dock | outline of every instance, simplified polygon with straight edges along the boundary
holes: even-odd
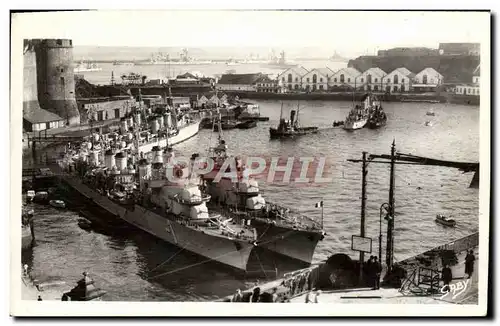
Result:
[[[326,277],[323,273],[326,262],[319,263],[307,268],[288,273],[282,278],[269,282],[259,284],[242,292],[245,299],[256,287],[260,287],[260,292],[270,292],[276,288],[279,302],[304,303],[308,294],[317,290],[323,291],[318,298],[319,303],[382,303],[386,304],[397,303],[414,304],[418,303],[437,304],[478,304],[478,272],[476,267],[472,277],[468,280],[465,290],[456,296],[452,293],[446,295],[442,291],[441,272],[444,254],[452,251],[457,259],[455,264],[450,263],[453,276],[452,284],[467,281],[464,277],[464,262],[468,250],[473,250],[476,258],[475,266],[478,265],[479,232],[467,236],[431,249],[419,254],[395,263],[406,271],[407,275],[402,282],[401,287],[382,286],[379,290],[363,287],[337,289],[315,286]],[[218,299],[217,302],[231,302],[234,294]],[[382,279],[385,271],[382,271]],[[327,279],[332,275],[326,275]]]

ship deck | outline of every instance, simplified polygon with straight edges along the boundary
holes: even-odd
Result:
[[[263,223],[267,223],[286,228],[294,228],[299,231],[320,232],[322,231],[321,225],[315,220],[290,209],[268,202],[266,204],[269,208],[274,207],[288,211],[284,215],[285,217],[276,216],[274,217],[270,214],[270,210],[268,211],[259,210],[249,211],[247,210],[233,211],[226,207],[214,204],[209,204],[209,209],[219,212],[224,216],[232,217],[237,220],[240,220],[246,218],[251,218]]]
[[[214,222],[211,226],[207,226],[204,222],[207,220],[201,220],[191,219],[186,216],[176,216],[167,214],[164,210],[158,207],[146,207],[157,214],[191,229],[195,231],[202,231],[206,234],[211,235],[215,237],[228,238],[236,240],[252,242],[255,241],[254,233],[248,226],[244,226],[233,218],[217,213],[209,213],[209,219]],[[227,221],[224,228],[219,227],[215,222],[218,218],[223,221]]]

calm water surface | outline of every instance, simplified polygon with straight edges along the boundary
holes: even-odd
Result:
[[[291,156],[327,157],[326,174],[334,179],[331,183],[316,185],[305,185],[261,182],[261,190],[265,198],[299,210],[311,216],[320,217],[320,210],[314,208],[314,202],[324,199],[324,223],[328,236],[318,245],[313,261],[320,261],[335,253],[344,252],[356,259],[357,253],[350,250],[351,235],[360,233],[361,164],[347,162],[348,158],[360,159],[363,151],[375,154],[389,154],[391,142],[395,139],[398,152],[456,161],[479,161],[479,107],[438,104],[394,103],[383,104],[389,119],[387,125],[379,130],[364,129],[353,132],[330,128],[332,121],[345,119],[352,103],[320,101],[301,102],[300,122],[304,125],[316,125],[324,129],[320,133],[289,141],[269,141],[268,128],[278,122],[281,103],[273,101],[258,101],[263,115],[271,117],[269,122],[259,122],[258,127],[250,130],[233,130],[223,133],[231,152],[236,155]],[[76,212],[60,211],[44,206],[36,206],[35,224],[38,241],[33,250],[24,253],[23,259],[33,265],[35,275],[40,279],[54,278],[72,282],[77,280],[84,269],[90,272],[101,287],[108,291],[107,300],[168,301],[208,300],[231,293],[237,288],[250,285],[254,280],[238,278],[224,268],[212,263],[198,264],[203,259],[178,249],[139,231],[124,235],[111,235],[81,229],[77,223],[79,218]],[[431,166],[397,165],[396,173],[395,207],[396,211],[395,252],[396,260],[401,260],[435,246],[466,235],[478,229],[478,189],[468,189],[473,174],[463,174],[456,169]],[[366,226],[367,236],[373,238],[373,252],[378,253],[379,206],[388,200],[389,164],[370,164],[368,176]],[[204,154],[208,146],[216,141],[216,134],[203,129],[197,136],[175,147],[176,155],[189,155],[196,152]],[[457,222],[457,228],[445,228],[434,223],[436,213],[451,215]],[[297,102],[284,102],[285,113],[290,106],[296,106]],[[434,117],[425,116],[431,107],[435,113]],[[433,125],[429,127],[424,125],[426,120],[432,120]]]

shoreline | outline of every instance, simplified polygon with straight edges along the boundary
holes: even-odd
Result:
[[[360,101],[366,92],[358,92],[354,94],[342,92],[316,93],[274,93],[252,92],[230,91],[224,91],[227,95],[237,96],[241,99],[274,100],[317,100],[340,101]],[[399,94],[374,93],[382,102],[401,102],[440,103],[469,105],[474,106],[480,106],[480,96],[470,95],[448,94],[449,93],[437,94],[419,94],[415,93]]]

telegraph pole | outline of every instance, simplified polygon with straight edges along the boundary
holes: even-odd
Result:
[[[363,237],[365,236],[365,222],[366,200],[366,176],[368,172],[367,169],[367,163],[366,159],[367,153],[364,150],[362,158],[362,182],[361,205],[361,215],[360,232],[360,236]],[[359,276],[360,282],[362,281],[364,257],[364,252],[360,250],[360,259],[359,257],[360,265]]]
[[[392,271],[393,263],[394,236],[393,232],[394,228],[394,215],[395,211],[394,206],[394,200],[395,166],[395,141],[394,139],[391,148],[390,174],[389,204],[388,224],[387,231],[386,261],[387,269],[387,275]]]

